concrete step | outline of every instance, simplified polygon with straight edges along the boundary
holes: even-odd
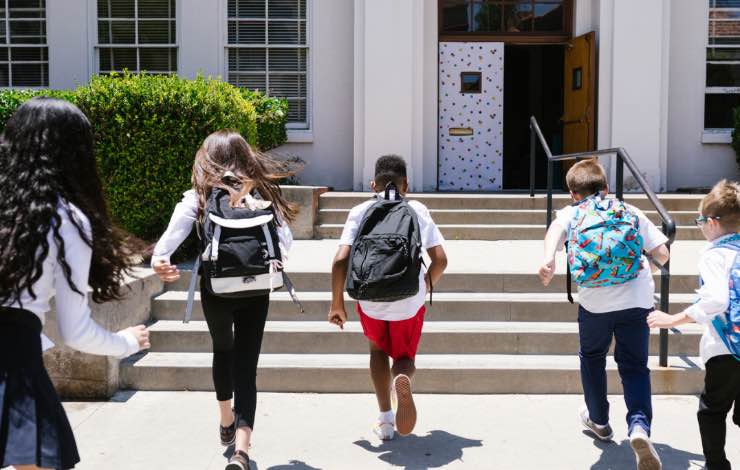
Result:
[[[460,321],[450,322],[438,321],[425,324],[419,354],[538,354],[553,355],[576,354],[579,348],[578,324],[574,322],[470,322]],[[343,331],[327,322],[297,321],[268,321],[261,352],[271,354],[361,354],[367,352],[368,344],[358,321],[348,322]],[[212,352],[212,346],[206,323],[201,321],[184,324],[178,321],[159,321],[150,326],[152,352],[172,352],[179,353]],[[699,342],[704,328],[695,324],[669,331],[669,345],[671,354],[683,356],[699,355]],[[654,330],[651,335],[650,351],[656,355],[659,350],[659,333]]]
[[[414,391],[421,393],[499,394],[582,394],[578,356],[504,355],[474,355],[421,355],[417,357],[418,372],[414,379]],[[369,375],[367,354],[348,355],[320,354],[263,354],[260,358],[258,387],[261,392],[369,393],[373,390]],[[180,390],[213,391],[211,370],[212,356],[207,353],[149,353],[123,361],[120,374],[122,388],[137,390]],[[703,366],[699,358],[671,356],[668,368],[658,368],[656,356],[650,359],[652,387],[653,394],[699,394],[703,386]],[[622,393],[614,362],[608,359],[608,393]]]
[[[546,209],[546,196],[540,193],[533,198],[526,194],[496,194],[418,193],[407,195],[408,199],[420,201],[431,210],[438,209],[447,209],[470,210],[479,209],[542,210]],[[321,209],[348,209],[367,200],[372,197],[372,193],[350,192],[329,192],[321,195],[319,205]],[[699,195],[667,194],[662,194],[658,197],[668,211],[696,211],[703,196]],[[643,194],[629,194],[625,196],[625,201],[643,210],[651,211],[655,208]],[[553,207],[557,209],[566,206],[571,200],[568,194],[558,194],[553,197]]]
[[[439,284],[434,287],[434,294],[445,292],[470,293],[561,293],[565,295],[566,274],[557,274],[548,287],[544,287],[535,273],[480,273],[472,271],[467,273],[457,272],[450,272],[445,274]],[[304,292],[325,292],[329,290],[331,285],[331,272],[290,272],[290,277],[299,293]],[[692,292],[698,288],[698,274],[672,274],[671,279],[671,293],[685,293]],[[168,291],[186,291],[190,280],[190,272],[183,271],[180,279],[165,286]],[[656,287],[659,286],[660,276],[655,275]],[[539,258],[539,251],[535,256]],[[577,292],[575,286],[572,291]]]
[[[568,302],[564,293],[478,293],[443,292],[435,293],[432,306],[428,306],[427,321],[482,321],[559,322],[575,321],[577,317],[577,307]],[[306,315],[300,315],[286,292],[272,293],[269,318],[276,321],[314,321],[325,322],[331,299],[330,292],[300,292],[299,296],[306,311]],[[186,305],[187,293],[183,291],[168,291],[152,300],[152,315],[154,319],[178,321],[183,319]],[[672,294],[671,299],[671,311],[676,312],[690,305],[694,299],[693,294]],[[199,300],[201,295],[196,292],[193,314],[193,320],[203,320],[202,306]],[[347,310],[354,319],[354,301],[345,296]]]
[[[436,209],[429,211],[435,223],[443,225],[501,225],[505,224],[522,225],[544,225],[546,210],[518,210],[496,209],[470,209],[462,210]],[[349,213],[349,208],[341,209],[320,209],[318,219],[319,225],[329,225],[344,224]],[[691,227],[697,215],[697,211],[677,211],[670,213],[677,225]],[[660,224],[660,218],[656,211],[645,211],[646,215],[656,224]]]
[[[446,240],[484,240],[488,241],[505,240],[538,240],[543,238],[546,231],[544,222],[542,225],[522,225],[508,224],[504,225],[482,224],[441,224],[437,225]],[[322,224],[317,227],[317,236],[322,239],[340,239],[344,224]],[[676,240],[702,240],[703,236],[700,230],[694,226],[678,226]]]

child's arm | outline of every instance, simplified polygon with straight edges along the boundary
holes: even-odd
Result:
[[[329,322],[338,325],[342,330],[344,324],[347,320],[347,315],[344,304],[344,288],[347,275],[348,263],[351,247],[347,245],[340,245],[332,264],[332,274],[331,278],[332,284],[332,300],[328,318]]]
[[[176,206],[174,210],[167,228],[163,235],[161,236],[154,249],[152,258],[151,265],[157,275],[165,282],[174,282],[180,278],[180,273],[176,266],[170,264],[170,257],[180,245],[188,236],[192,230],[193,225],[196,221],[197,217],[198,200],[195,192],[191,190],[184,193],[183,198]]]
[[[446,253],[442,245],[438,245],[427,250],[431,263],[427,271],[426,278],[427,291],[433,286],[436,285],[441,278],[448,264]]]
[[[671,315],[658,311],[654,312],[648,318],[649,326],[655,328],[669,328],[693,321],[702,324],[709,324],[715,316],[726,312],[729,306],[729,293],[728,270],[722,253],[718,250],[710,250],[702,256],[699,265],[699,272],[705,284],[697,291],[698,297],[697,302],[679,314]]]
[[[567,233],[565,229],[558,223],[553,223],[548,230],[544,241],[545,249],[544,261],[539,271],[539,276],[544,286],[548,286],[555,274],[555,255],[564,245]]]
[[[662,244],[647,253],[655,262],[656,262],[662,266],[666,264],[670,258],[670,253],[668,249],[665,244]]]

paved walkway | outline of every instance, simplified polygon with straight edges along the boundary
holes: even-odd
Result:
[[[596,443],[582,432],[575,415],[582,398],[576,396],[460,396],[420,395],[416,399],[421,414],[415,434],[383,445],[369,432],[375,413],[374,397],[367,395],[260,394],[252,457],[255,461],[252,470],[353,470],[392,469],[423,470],[427,469],[524,470],[614,470],[635,469],[633,455],[625,438],[624,403],[620,397],[612,397],[612,419],[616,434],[614,444]],[[210,393],[178,392],[123,392],[107,403],[71,402],[65,404],[75,430],[83,461],[77,468],[81,470],[108,468],[119,470],[221,470],[225,465],[224,449],[217,444],[215,396]],[[697,397],[655,397],[654,402],[655,414],[654,437],[666,470],[701,469],[703,460],[695,415]],[[730,426],[728,436],[731,461],[740,466],[740,429]]]

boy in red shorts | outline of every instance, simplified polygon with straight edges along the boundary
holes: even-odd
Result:
[[[442,245],[444,239],[425,206],[417,201],[407,201],[418,221],[418,231],[422,249],[426,251],[432,261],[426,274],[422,268],[419,277],[419,290],[415,295],[391,302],[359,301],[356,308],[370,348],[370,370],[381,414],[373,431],[382,440],[393,439],[396,428],[401,436],[410,434],[415,426],[417,414],[411,390],[411,378],[415,371],[414,362],[424,322],[426,291],[440,279],[447,265],[446,255]],[[344,292],[352,246],[367,212],[380,199],[390,197],[385,189],[392,185],[402,198],[408,190],[408,184],[405,161],[401,157],[390,155],[381,157],[376,163],[375,176],[370,186],[376,194],[374,198],[355,207],[350,211],[332,267],[332,303],[328,321],[342,328],[347,319],[344,303]],[[396,414],[392,409],[392,395],[397,404]],[[389,363],[389,358],[393,358],[393,368]]]

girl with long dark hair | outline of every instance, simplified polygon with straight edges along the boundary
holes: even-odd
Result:
[[[111,334],[92,320],[87,298],[88,287],[95,302],[103,302],[122,298],[121,284],[132,259],[122,234],[111,225],[96,166],[90,122],[78,108],[66,101],[48,98],[35,98],[21,105],[7,123],[0,145],[0,467],[13,465],[18,469],[70,469],[80,460],[70,425],[42,361],[42,326],[54,295],[60,336],[67,345],[80,351],[123,358],[149,346],[148,332],[142,324]]]
[[[194,223],[203,224],[205,204],[214,189],[228,191],[232,207],[237,207],[246,198],[270,201],[278,222],[278,235],[281,253],[287,253],[292,243],[292,235],[288,225],[297,215],[297,208],[285,199],[279,187],[279,181],[292,175],[285,165],[253,150],[237,131],[224,130],[216,132],[207,137],[196,155],[192,173],[192,189],[184,193],[183,199],[176,207],[167,229],[155,247],[151,265],[165,282],[172,282],[180,278],[178,268],[170,263],[170,256],[191,232]],[[211,294],[201,281],[200,291],[203,310],[213,343],[213,377],[220,414],[220,440],[225,447],[235,442],[235,452],[227,464],[226,470],[246,470],[249,465],[248,451],[255,418],[257,392],[256,387],[257,367],[269,304],[269,294],[241,299],[218,297]]]

